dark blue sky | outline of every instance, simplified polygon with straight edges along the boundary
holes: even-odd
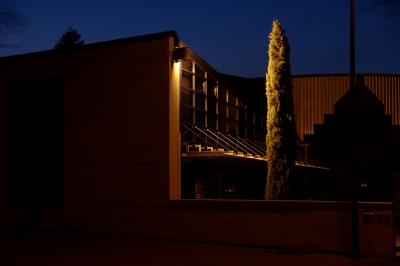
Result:
[[[250,77],[264,76],[266,71],[268,37],[273,19],[278,18],[286,30],[291,48],[292,74],[341,73],[348,71],[348,46],[349,0],[246,0],[223,0],[181,1],[150,0],[144,1],[115,0],[111,1],[101,0],[0,0],[0,56],[10,55],[51,49],[68,26],[73,25],[81,34],[86,43],[102,41],[175,29],[180,38],[193,48],[196,52],[221,72]],[[400,0],[357,0],[357,71],[372,73],[400,73]],[[17,21],[9,17],[10,12],[17,17]]]

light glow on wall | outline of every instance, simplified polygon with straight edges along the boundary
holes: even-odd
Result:
[[[181,62],[177,62],[172,60],[170,76],[169,99],[169,194],[170,200],[176,200],[180,199],[180,145],[181,141],[180,136],[180,91],[181,67]]]

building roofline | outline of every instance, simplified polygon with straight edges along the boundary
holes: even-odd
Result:
[[[154,33],[123,38],[111,40],[97,42],[85,44],[81,45],[83,46],[78,46],[66,51],[77,51],[84,50],[89,48],[100,47],[111,45],[115,45],[127,43],[132,42],[137,42],[149,40],[159,39],[169,37],[173,37],[176,45],[180,42],[177,34],[174,30],[169,30],[171,31],[167,31]],[[48,50],[44,50],[35,52],[19,54],[1,57],[0,56],[0,61],[5,60],[16,58],[35,56],[65,52],[65,50],[61,49],[60,50],[54,49],[50,49]]]
[[[218,75],[245,80],[256,80],[265,79],[265,77],[247,77],[239,76],[221,72],[217,70],[205,60],[200,56],[189,46],[180,40],[178,36],[176,31],[172,30],[160,32],[116,39],[84,44],[82,46],[78,46],[66,51],[77,51],[84,50],[89,48],[106,46],[111,45],[115,45],[127,43],[132,42],[137,42],[155,39],[159,39],[169,37],[173,37],[175,42],[175,46],[180,46],[187,47],[189,51],[189,55],[193,57],[196,61],[200,61],[202,65],[206,67],[211,70]],[[40,51],[27,53],[12,55],[0,57],[0,61],[12,59],[17,58],[35,56],[65,52],[65,50],[50,49]],[[347,73],[319,73],[317,74],[300,74],[292,75],[292,78],[310,77],[343,76],[347,76],[351,74]],[[356,75],[373,76],[400,76],[400,73],[373,73],[369,72],[367,73],[356,73]]]

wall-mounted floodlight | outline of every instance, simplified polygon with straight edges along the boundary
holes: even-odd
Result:
[[[187,58],[187,54],[188,56],[188,51],[187,47],[177,47],[172,53],[172,59],[176,62],[180,62]]]

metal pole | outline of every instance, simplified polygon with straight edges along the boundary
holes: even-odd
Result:
[[[358,257],[360,252],[359,247],[359,228],[358,205],[358,190],[357,173],[358,175],[357,167],[358,141],[357,136],[358,132],[357,126],[353,128],[354,132],[352,132],[353,136],[352,146],[353,154],[353,160],[351,174],[351,213],[352,239],[352,253],[354,257]],[[350,78],[350,90],[354,89],[356,81],[355,72],[355,0],[350,0]]]
[[[350,89],[353,89],[355,85],[355,67],[356,69],[355,62],[355,0],[350,0]]]

